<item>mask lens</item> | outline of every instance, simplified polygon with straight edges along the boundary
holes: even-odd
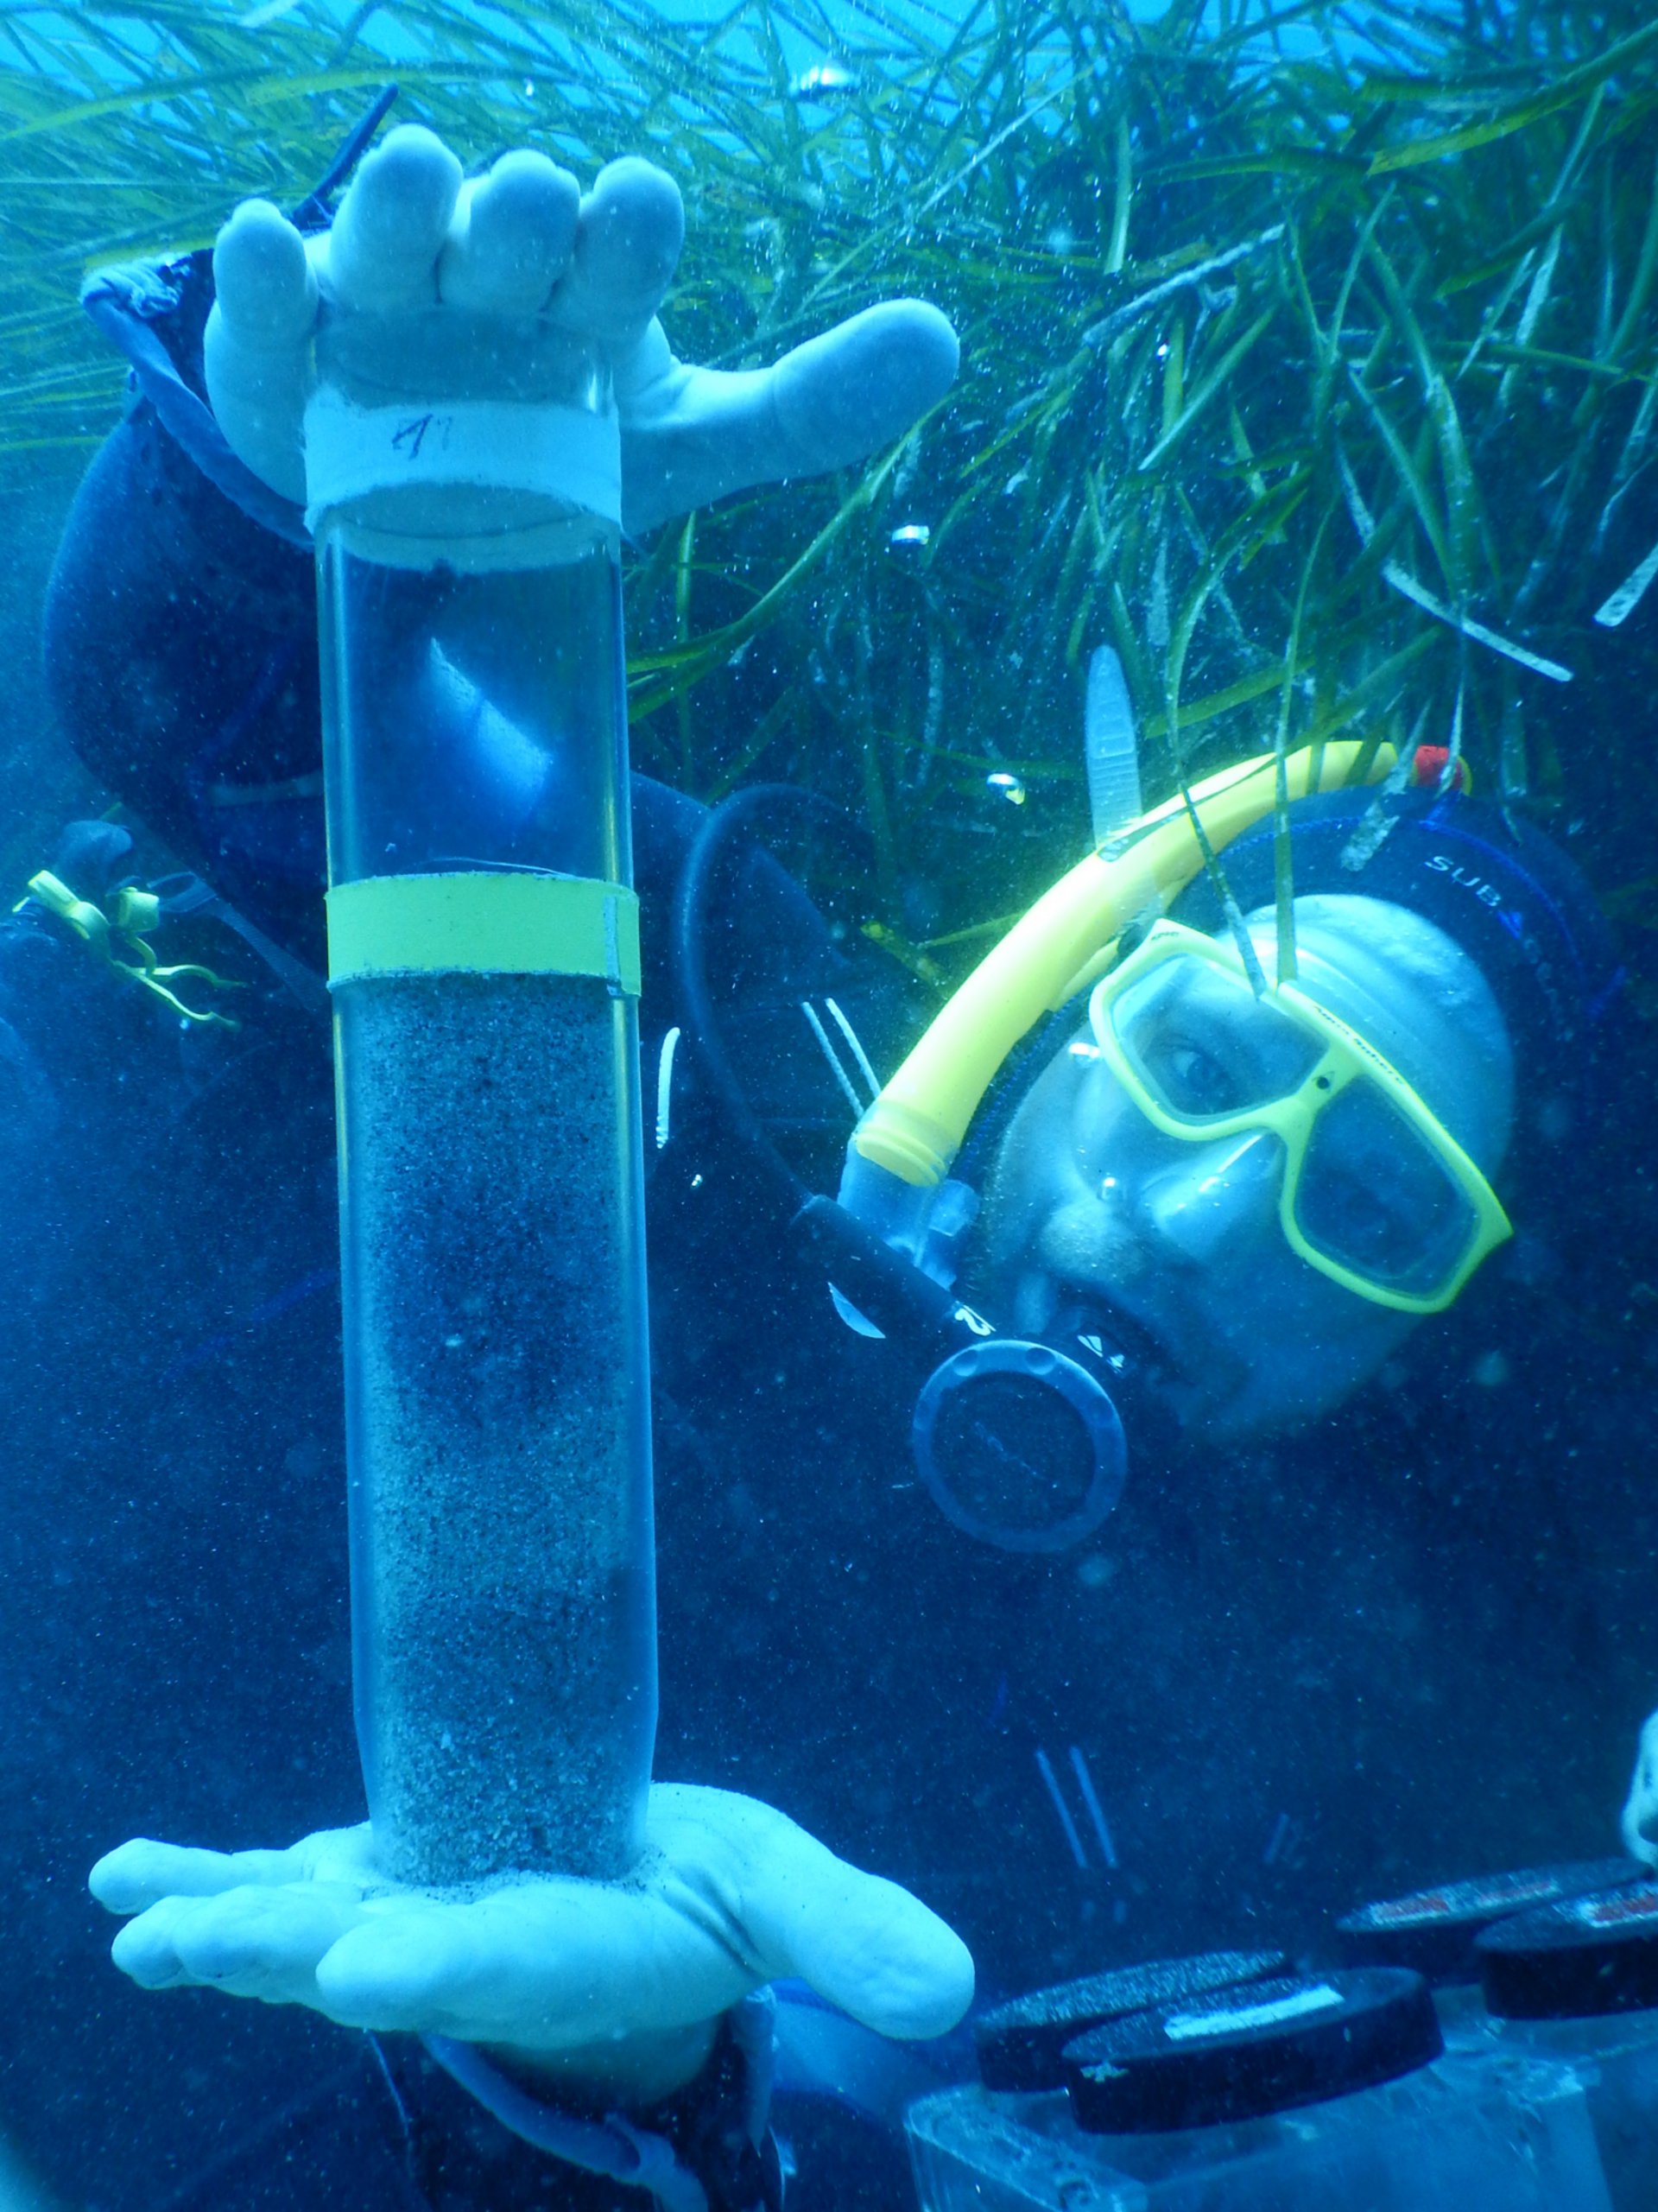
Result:
[[[1372,1281],[1409,1295],[1430,1296],[1455,1268],[1478,1226],[1471,1204],[1441,1160],[1374,1085],[1361,1080],[1340,1093],[1319,1116],[1309,1139],[1295,1201],[1295,1219],[1303,1236],[1321,1253]]]
[[[1297,1089],[1321,1055],[1321,1047],[1275,1007],[1255,998],[1244,979],[1197,957],[1183,955],[1165,960],[1104,1002],[1104,1017],[1129,1067],[1161,1107],[1176,1119],[1199,1125],[1272,1104]]]

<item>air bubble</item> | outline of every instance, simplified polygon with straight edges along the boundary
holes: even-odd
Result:
[[[821,62],[812,66],[794,79],[789,89],[794,98],[823,98],[855,89],[857,80],[850,72],[832,62]]]

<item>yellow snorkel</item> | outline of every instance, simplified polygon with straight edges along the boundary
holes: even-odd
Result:
[[[916,1193],[934,1191],[944,1182],[986,1092],[1011,1051],[1044,1016],[1060,1008],[1102,973],[1124,928],[1149,911],[1160,916],[1196,877],[1205,862],[1193,812],[1212,851],[1218,852],[1272,808],[1277,761],[1269,754],[1221,771],[1180,795],[1141,816],[1063,876],[1008,932],[961,985],[866,1112],[851,1140],[842,1201],[871,1224],[891,1207],[870,1206],[871,1177],[858,1173],[858,1162],[883,1170]],[[1394,747],[1348,740],[1303,748],[1285,762],[1289,798],[1383,781],[1396,764]]]

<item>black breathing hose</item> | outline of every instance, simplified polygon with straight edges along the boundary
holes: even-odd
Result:
[[[681,872],[674,902],[672,935],[672,958],[685,1037],[698,1070],[721,1110],[731,1132],[754,1159],[769,1189],[792,1219],[814,1195],[782,1155],[755,1112],[727,1052],[709,986],[706,951],[710,906],[715,881],[732,847],[757,816],[782,808],[808,814],[855,837],[861,834],[851,815],[817,793],[788,784],[766,783],[746,787],[711,810],[698,833]]]

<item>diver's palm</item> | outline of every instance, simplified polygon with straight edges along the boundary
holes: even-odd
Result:
[[[307,240],[268,202],[244,202],[221,234],[213,257],[218,299],[205,334],[205,371],[215,414],[231,446],[257,476],[291,499],[305,498],[303,417],[313,380],[312,343],[320,314],[384,315],[453,306],[459,385],[484,318],[486,357],[503,323],[542,318],[592,340],[612,369],[622,437],[623,521],[635,531],[738,488],[850,464],[903,430],[949,387],[957,366],[956,339],[943,315],[918,301],[899,301],[870,310],[794,351],[769,369],[729,375],[677,361],[655,315],[675,269],[683,234],[683,209],[673,180],[642,159],[611,162],[584,199],[572,177],[542,155],[524,150],[504,156],[485,178],[463,182],[457,160],[429,130],[410,126],[394,131],[358,171],[331,231]]]
[[[369,1827],[320,1833],[286,1851],[225,1854],[137,1840],[111,1854],[92,1870],[93,1893],[113,1911],[134,1916],[115,1941],[115,1962],[145,1987],[197,1985],[272,2002],[301,2003],[348,2025],[434,2033],[546,2056],[711,2019],[766,1980],[796,1975],[866,2025],[893,2037],[934,2035],[955,2022],[971,1999],[972,1968],[965,1949],[941,1921],[898,1886],[855,1870],[772,1808],[731,1792],[660,1784],[650,1792],[647,1851],[639,1873],[617,1885],[558,1878],[526,1879],[465,1901],[386,1883],[376,1869]]]

